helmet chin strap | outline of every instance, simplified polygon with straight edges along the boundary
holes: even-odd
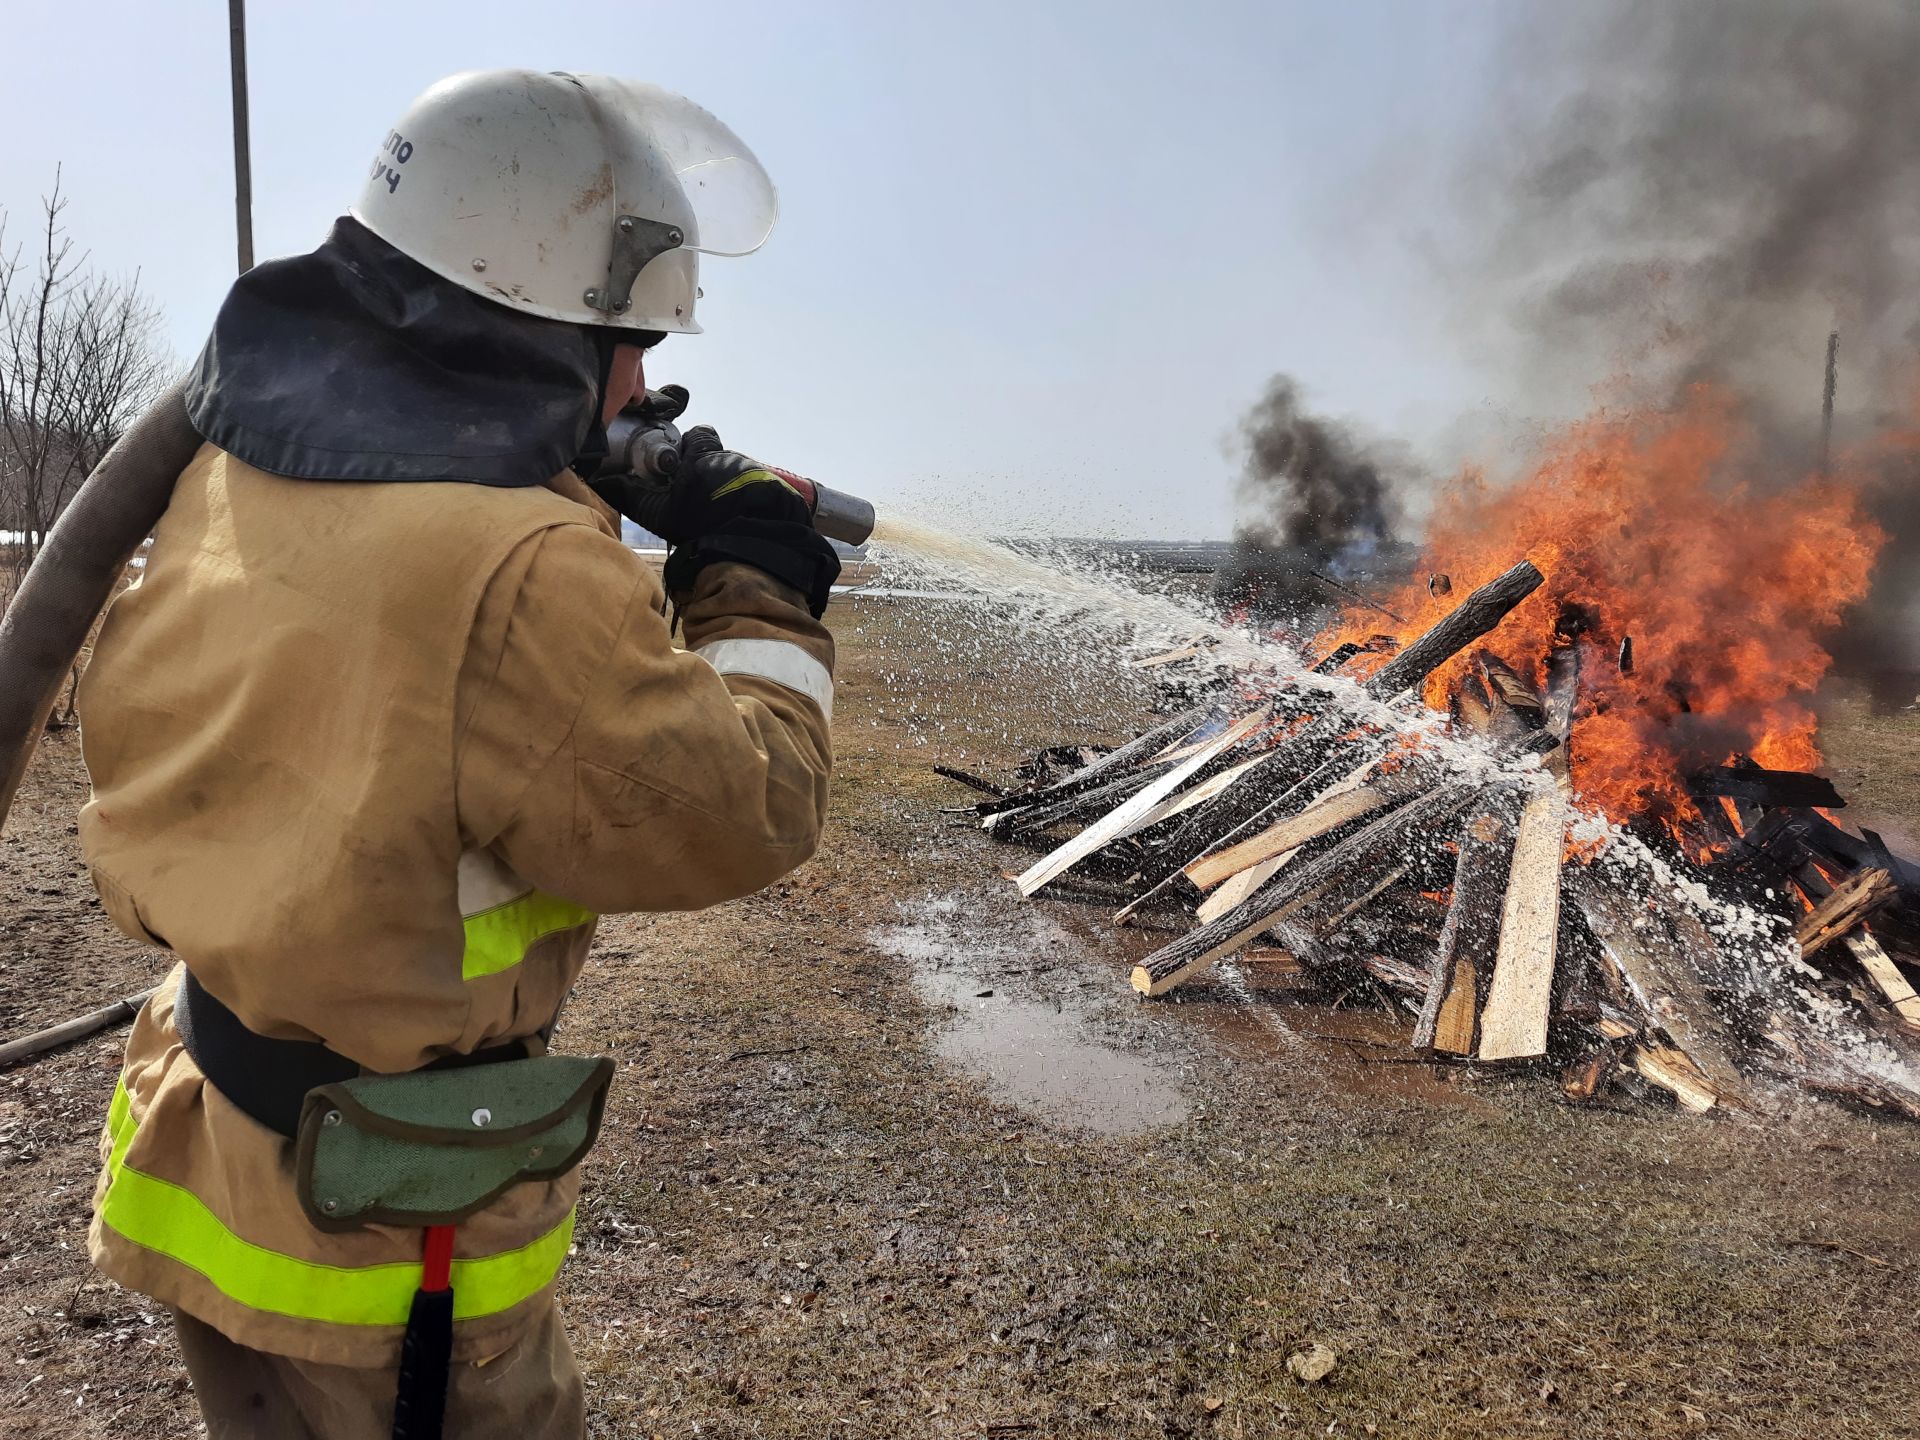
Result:
[[[602,418],[606,411],[611,373],[616,345],[634,342],[635,332],[625,332],[606,327],[590,327],[597,354],[598,367],[591,421],[579,453],[570,463],[570,468],[584,478],[590,477],[609,453],[607,430]]]

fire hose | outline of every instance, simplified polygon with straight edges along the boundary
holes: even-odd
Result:
[[[87,477],[47,536],[0,621],[0,819],[3,823],[55,700],[97,618],[138,547],[152,532],[169,501],[176,480],[203,443],[187,417],[184,378],[170,387],[115,443]]]
[[[115,443],[82,483],[68,507],[51,529],[0,622],[0,824],[5,819],[47,718],[96,620],[137,549],[153,531],[168,504],[177,478],[203,443],[187,417],[184,378],[170,387]],[[610,454],[598,474],[625,472],[644,482],[624,509],[636,522],[658,533],[679,459],[680,431],[656,412],[633,406],[609,426]],[[784,470],[776,470],[807,502],[817,530],[851,545],[866,541],[876,517],[870,503]]]

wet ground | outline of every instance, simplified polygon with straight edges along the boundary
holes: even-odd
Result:
[[[1916,1434],[1911,1369],[1920,1347],[1920,1132],[1804,1102],[1770,1123],[1564,1106],[1549,1081],[1398,1064],[1376,1013],[1301,1004],[1276,958],[1214,971],[1165,1004],[1136,1002],[1126,972],[1153,934],[1114,934],[1101,909],[1021,900],[998,872],[1021,857],[939,811],[966,798],[927,769],[935,758],[997,774],[1040,743],[1116,733],[1134,693],[1093,655],[953,623],[949,608],[866,600],[835,607],[843,644],[834,822],[817,860],[761,895],[704,915],[610,919],[562,1030],[563,1045],[620,1062],[561,1294],[598,1436],[843,1437],[1491,1436],[1886,1437]],[[112,1032],[0,1078],[0,1365],[7,1437],[188,1437],[196,1428],[164,1316],[89,1274],[80,1253],[96,1147],[122,1036]],[[146,981],[158,959],[113,936],[87,897],[62,815],[81,793],[70,745],[53,744],[36,766],[32,803],[0,844],[11,923],[0,930],[8,1027],[40,1022]],[[1309,1384],[1295,1371],[1316,1344],[1334,1352],[1334,1369]]]
[[[996,930],[983,928],[955,898],[943,898],[902,905],[902,919],[871,932],[870,940],[885,953],[910,964],[913,989],[932,1017],[951,1016],[935,1030],[935,1050],[942,1059],[978,1075],[996,1097],[1062,1129],[1131,1136],[1183,1121],[1191,1108],[1178,1083],[1167,1083],[1149,1055],[1130,1048],[1121,1002],[1106,983],[1048,985],[1048,998],[1021,998],[1012,987],[1036,992],[1032,977],[1062,978],[1062,961],[1079,950],[1073,938],[1037,911],[1025,912]]]

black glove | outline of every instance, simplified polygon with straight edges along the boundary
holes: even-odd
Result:
[[[741,517],[811,525],[811,513],[805,498],[779,474],[746,455],[725,449],[712,426],[700,425],[686,431],[679,447],[680,460],[669,503],[665,539],[687,545]]]
[[[591,445],[574,467],[588,482],[591,488],[619,513],[658,535],[664,532],[672,482],[656,473],[635,474],[624,466],[640,463],[640,456],[630,453],[636,442],[630,434],[623,442],[623,455],[619,469],[612,469],[605,429],[596,430],[598,445]],[[646,391],[644,398],[623,408],[615,426],[624,430],[632,422],[644,432],[659,432],[654,437],[661,446],[673,445],[679,435],[671,426],[687,407],[690,393],[682,386],[668,385]]]
[[[699,573],[709,564],[725,561],[750,565],[802,592],[814,617],[822,615],[841,564],[831,544],[812,527],[810,507],[797,490],[773,470],[747,456],[724,449],[713,427],[699,426],[687,431],[680,446],[680,465],[669,497],[663,537],[677,545],[665,568],[664,579],[669,595],[679,597],[691,591]]]

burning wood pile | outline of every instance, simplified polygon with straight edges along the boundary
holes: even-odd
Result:
[[[1529,597],[1552,598],[1543,571],[1523,561],[1459,599],[1440,575],[1424,586],[1439,617],[1407,642],[1328,637],[1325,656],[1300,674],[1275,674],[1202,642],[1141,662],[1205,696],[1117,749],[1053,748],[1040,753],[1011,790],[945,766],[941,772],[988,794],[968,809],[995,839],[1042,852],[1015,880],[1023,894],[1112,903],[1117,924],[1172,926],[1176,934],[1134,967],[1131,984],[1144,996],[1164,996],[1228,958],[1338,1004],[1365,993],[1402,1018],[1409,1049],[1440,1061],[1525,1062],[1553,1068],[1568,1096],[1588,1100],[1607,1088],[1664,1092],[1686,1110],[1764,1107],[1771,1078],[1920,1120],[1913,1037],[1920,1034],[1920,867],[1893,854],[1870,829],[1854,835],[1826,815],[1845,803],[1818,774],[1764,767],[1744,755],[1681,777],[1684,794],[1642,784],[1637,812],[1625,823],[1573,785],[1580,716],[1605,729],[1605,705],[1633,672],[1632,641],[1599,643],[1577,608],[1562,599],[1539,665],[1503,660],[1499,628]]]

